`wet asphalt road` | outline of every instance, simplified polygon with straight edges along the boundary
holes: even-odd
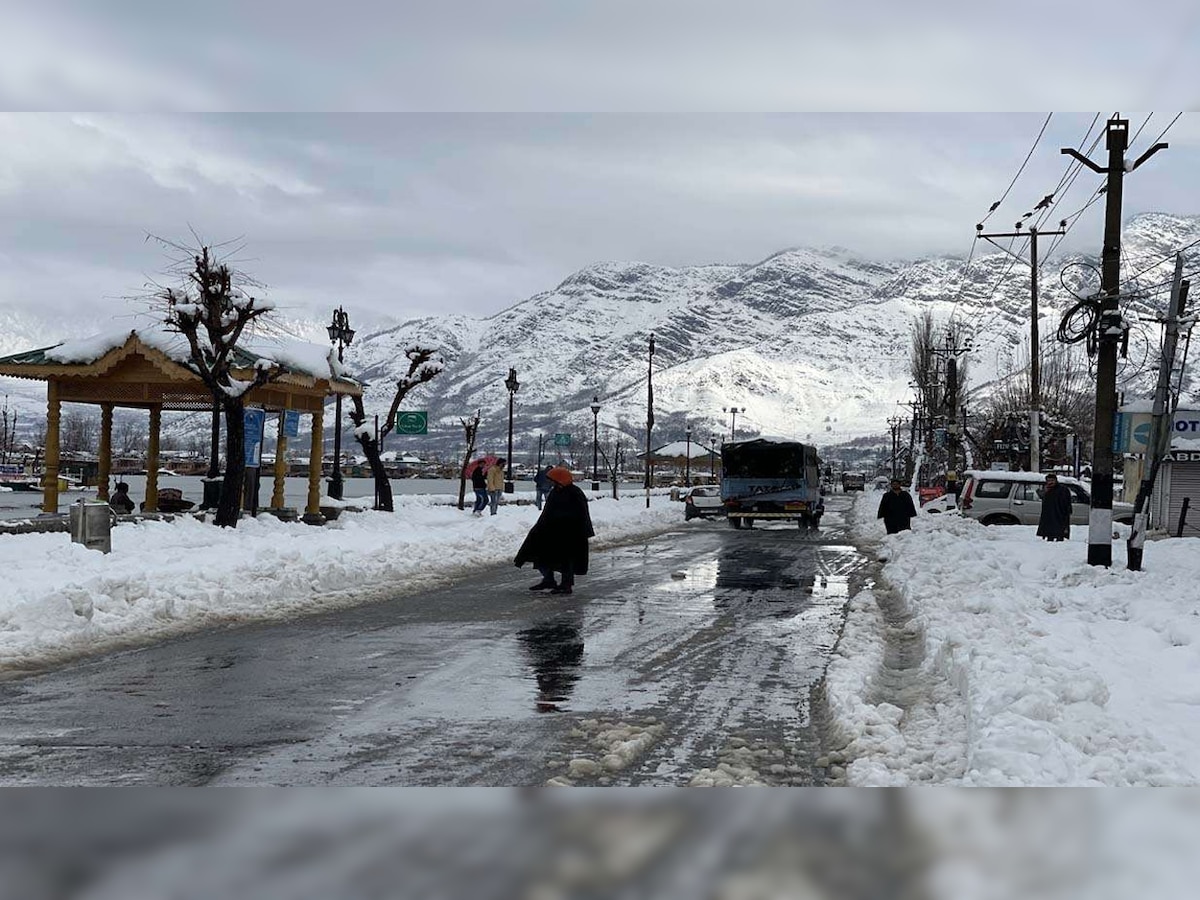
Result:
[[[294,621],[215,631],[89,661],[57,672],[0,683],[0,784],[283,784],[408,785],[675,784],[745,782],[820,784],[820,679],[839,634],[846,600],[868,576],[867,564],[846,535],[843,499],[834,497],[819,533],[781,524],[736,532],[721,521],[691,523],[647,542],[593,553],[591,572],[568,598],[527,591],[537,576],[528,569],[497,568],[437,591]]]

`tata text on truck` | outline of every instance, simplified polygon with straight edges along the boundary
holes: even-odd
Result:
[[[802,443],[759,439],[724,444],[721,451],[722,465],[721,495],[729,522],[733,528],[752,527],[755,520],[795,520],[803,528],[817,525],[824,508],[820,496],[820,472],[816,448]]]

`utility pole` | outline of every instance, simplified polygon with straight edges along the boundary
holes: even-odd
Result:
[[[652,332],[649,337],[648,362],[648,378],[646,444],[646,453],[644,470],[645,474],[645,508],[650,509],[650,495],[652,484],[652,476],[651,434],[654,422],[652,377],[653,371],[653,358],[655,350],[655,340]]]
[[[1115,116],[1108,121],[1106,131],[1107,167],[1099,166],[1073,148],[1062,148],[1062,153],[1073,157],[1097,173],[1106,175],[1106,213],[1101,263],[1100,305],[1095,329],[1098,342],[1097,365],[1097,387],[1087,561],[1089,565],[1112,567],[1112,529],[1113,469],[1112,436],[1116,403],[1116,374],[1118,346],[1127,331],[1119,309],[1120,279],[1121,211],[1126,165],[1124,155],[1128,145],[1128,120]],[[1169,146],[1161,142],[1153,145],[1128,168],[1131,173],[1156,152]]]
[[[952,344],[952,335],[948,329],[945,349],[931,348],[934,355],[946,357],[946,388],[941,398],[945,410],[947,458],[946,486],[947,492],[958,494],[958,443],[958,425],[957,418],[959,385],[957,363],[957,357],[972,350],[973,338],[967,337],[960,348]]]
[[[887,419],[891,432],[892,444],[890,474],[891,478],[895,479],[899,477],[898,463],[898,448],[899,430],[900,426],[903,422],[902,418],[895,416]]]
[[[911,484],[913,473],[912,469],[915,459],[915,449],[917,444],[920,414],[920,404],[919,395],[907,403],[898,401],[898,405],[909,407],[911,413],[910,418],[910,435],[908,445],[908,453],[906,462],[904,480],[906,484]]]
[[[1038,252],[1038,239],[1040,235],[1053,236],[1062,236],[1066,234],[1066,220],[1060,220],[1060,231],[1040,231],[1035,227],[1029,227],[1027,234],[1030,240],[1031,294],[1030,347],[1030,472],[1040,472],[1040,364],[1038,311],[1039,301],[1038,277],[1039,273]],[[1015,232],[984,234],[982,224],[977,224],[977,235],[996,245],[994,238],[1011,238],[1027,236],[1019,230],[1021,222],[1017,222]]]
[[[1159,376],[1153,401],[1151,434],[1147,443],[1147,463],[1135,502],[1133,527],[1127,542],[1127,570],[1141,571],[1146,525],[1145,505],[1149,501],[1161,462],[1169,449],[1171,430],[1167,401],[1178,336],[1178,320],[1183,311],[1190,282],[1182,280],[1183,268],[1183,255],[1177,252],[1171,295],[1165,325],[1165,332]]]

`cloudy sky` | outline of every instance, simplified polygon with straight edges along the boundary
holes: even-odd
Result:
[[[60,314],[116,310],[166,263],[147,232],[184,240],[190,227],[210,241],[245,238],[244,267],[267,284],[279,305],[312,316],[337,305],[396,318],[443,312],[493,313],[598,260],[638,260],[669,265],[756,260],[787,246],[838,244],[875,258],[968,252],[974,224],[1009,183],[1042,125],[1046,113],[955,112],[964,109],[1039,109],[1058,105],[1093,111],[1055,114],[1023,174],[989,225],[1007,228],[1057,183],[1067,163],[1058,148],[1079,143],[1098,109],[1160,108],[1143,128],[1130,155],[1139,154],[1196,96],[1195,63],[1183,53],[1200,33],[1200,6],[1164,0],[1139,5],[1137,14],[1156,27],[1105,35],[1091,3],[1038,4],[1033,27],[1016,6],[852,4],[853,14],[803,9],[811,4],[749,0],[732,15],[727,4],[522,2],[448,4],[263,2],[206,4],[202,15],[172,11],[174,4],[39,4],[36,12],[6,13],[6,52],[0,62],[0,192],[0,303]],[[1127,182],[1125,212],[1200,213],[1200,117],[1184,114],[1166,135],[1171,147]],[[1098,249],[1102,204],[1094,204],[1072,230],[1075,247]],[[1064,216],[1087,202],[1099,176],[1080,176],[1059,209]],[[1136,132],[1148,114],[1122,111]],[[1121,66],[1109,65],[1104,51],[1120,51]]]

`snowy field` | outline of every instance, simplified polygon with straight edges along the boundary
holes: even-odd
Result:
[[[830,702],[844,742],[849,784],[1088,785],[1193,785],[1200,779],[1200,540],[1172,539],[1147,543],[1143,572],[1126,571],[1124,540],[1115,541],[1112,570],[1086,565],[1086,526],[1073,528],[1071,542],[1043,543],[1029,526],[985,527],[956,515],[919,515],[912,531],[888,537],[875,517],[879,493],[859,497],[853,512],[856,535],[878,545],[884,580],[853,600],[845,633],[829,672]],[[925,651],[905,659],[906,644]]]
[[[66,533],[0,536],[0,675],[52,664],[78,655],[144,643],[208,626],[282,617],[393,597],[449,581],[479,567],[510,562],[539,513],[535,506],[502,506],[498,515],[477,518],[446,504],[447,497],[424,495],[396,497],[396,513],[349,512],[323,527],[281,522],[269,515],[243,519],[236,529],[220,529],[184,516],[172,522],[123,523],[112,530],[112,552],[107,555],[71,543]],[[591,505],[595,549],[683,524],[682,505],[656,495],[649,510],[641,497],[595,500]]]

